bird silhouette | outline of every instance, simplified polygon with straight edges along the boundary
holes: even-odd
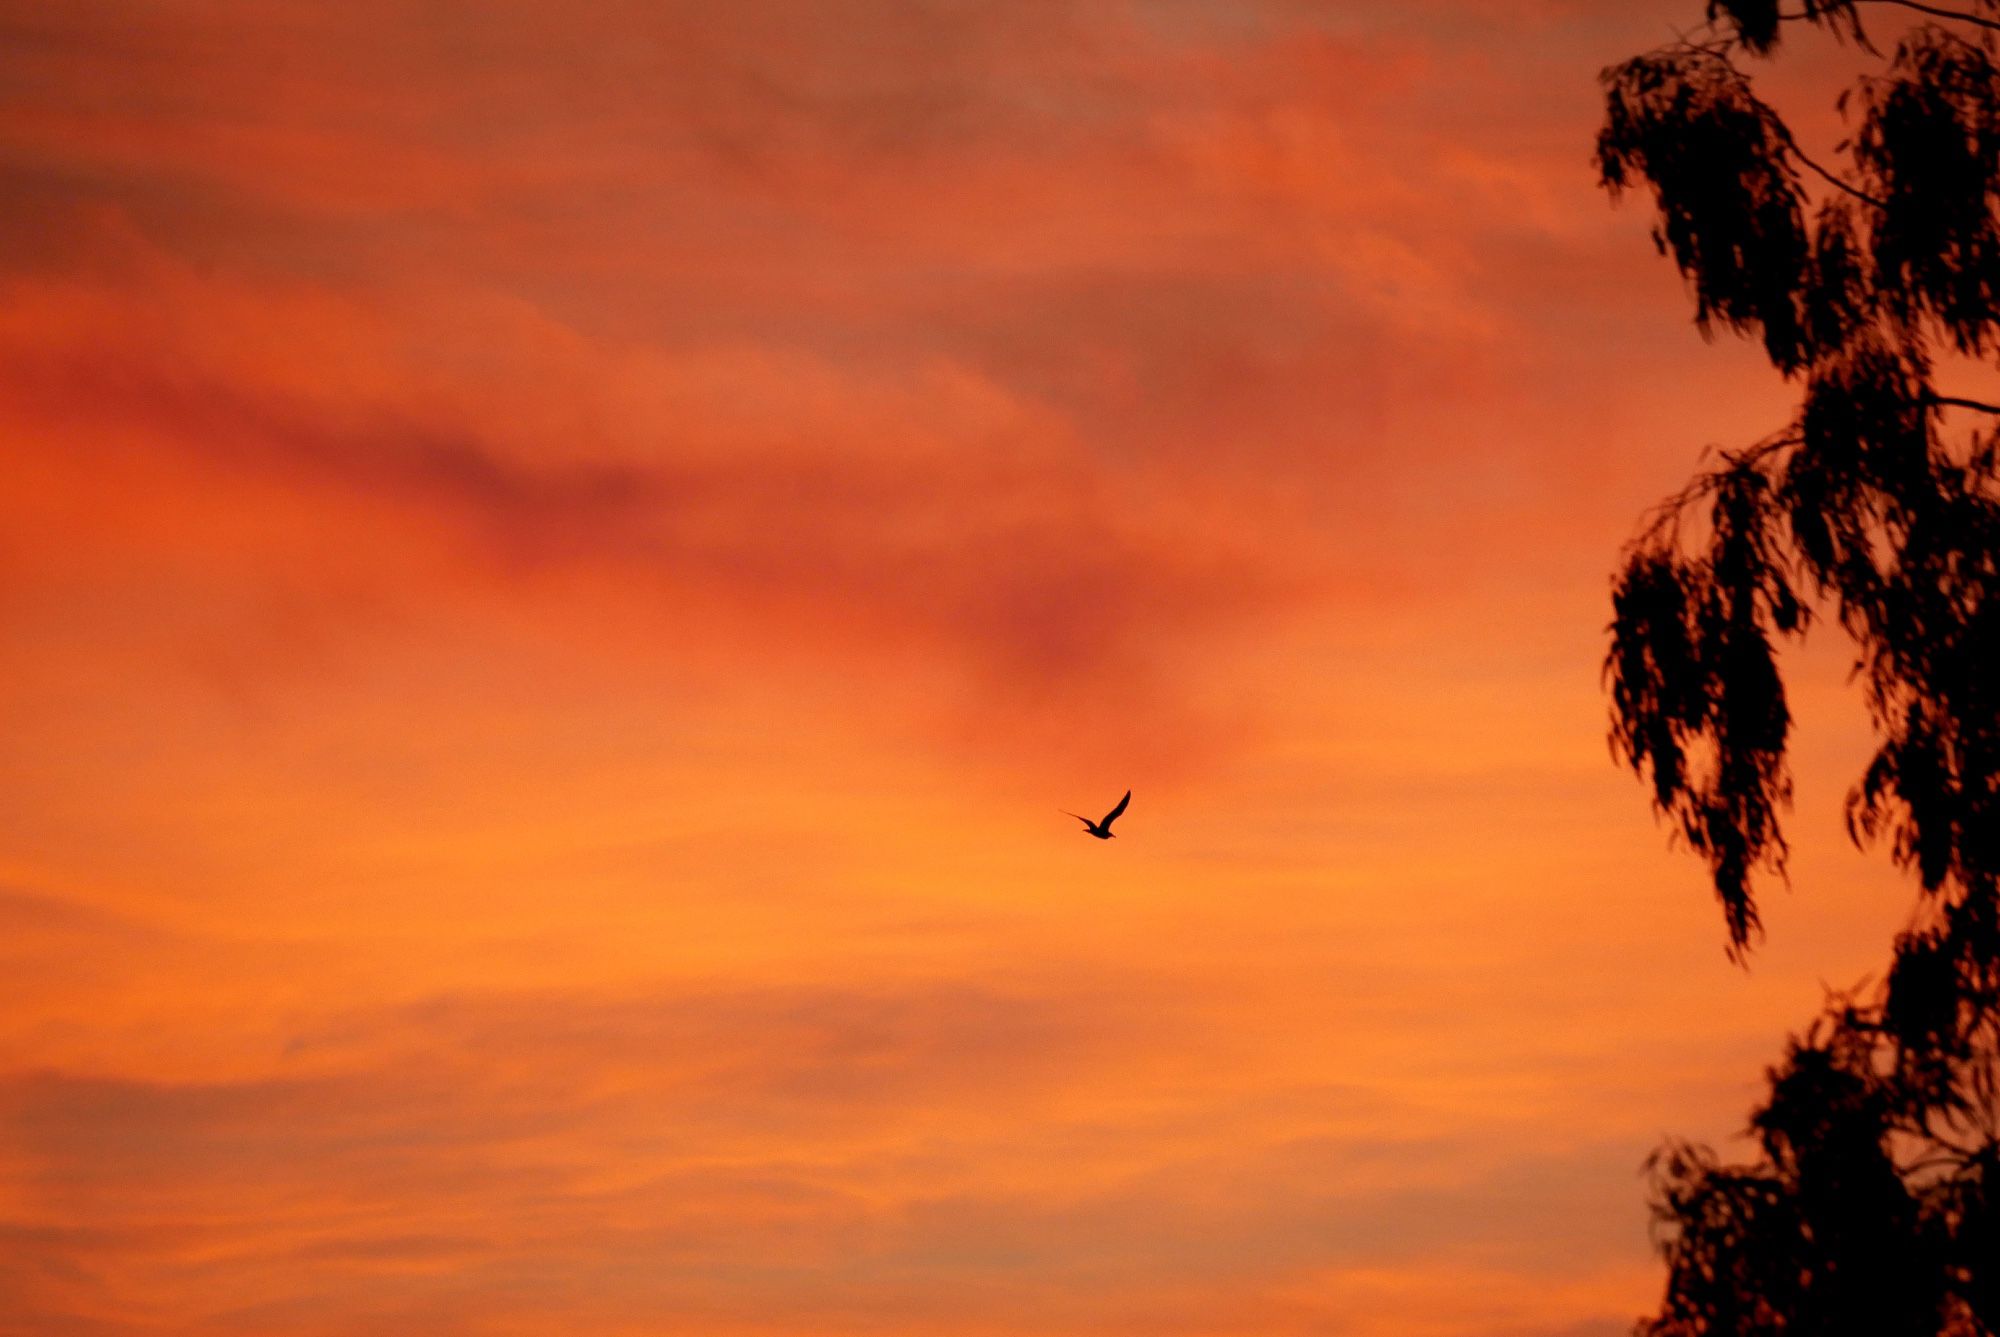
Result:
[[[1099,821],[1094,822],[1082,815],[1062,810],[1063,814],[1071,816],[1084,823],[1086,829],[1085,834],[1101,839],[1110,839],[1115,837],[1110,828],[1112,824],[1125,810],[1131,799],[1131,793],[1129,789],[1114,808]]]

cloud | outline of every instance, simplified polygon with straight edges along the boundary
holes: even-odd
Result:
[[[622,1330],[713,1320],[729,1332],[793,1326],[860,1332],[922,1320],[946,1331],[1009,1332],[1080,1322],[1135,1332],[1177,1287],[1253,1312],[1317,1271],[1420,1267],[1545,1268],[1552,1223],[1575,1222],[1563,1266],[1613,1263],[1625,1253],[1598,1225],[1611,1210],[1599,1158],[1628,1170],[1632,1152],[1615,1142],[1510,1162],[1479,1138],[1413,1133],[1407,1106],[1371,1091],[1298,1093],[1275,1125],[1196,1077],[1226,1041],[1195,998],[1177,999],[1158,980],[1057,977],[883,985],[685,989],[630,995],[463,995],[330,1017],[305,1028],[269,1074],[200,1083],[20,1072],[0,1082],[5,1178],[25,1209],[13,1228],[43,1262],[16,1309],[75,1323],[100,1315],[313,1334],[432,1320],[476,1331],[507,1313]],[[1339,1137],[1280,1131],[1329,1117],[1356,1123]],[[1158,1115],[1169,1112],[1197,1141],[1161,1139]],[[1232,1331],[1215,1311],[1186,1331]]]
[[[474,1309],[506,1304],[505,1272],[554,1256],[570,1268],[618,1270],[643,1257],[698,1292],[706,1268],[743,1269],[790,1239],[824,1256],[849,1256],[928,1139],[954,1158],[1102,1067],[1135,1038],[1162,1025],[1157,1005],[1142,1015],[1114,989],[1080,992],[945,982],[936,986],[694,990],[625,999],[567,995],[441,999],[332,1020],[297,1035],[290,1057],[269,1075],[212,1081],[148,1081],[47,1072],[10,1074],[0,1086],[4,1178],[55,1278],[21,1293],[20,1303],[53,1310],[68,1296],[81,1317],[148,1283],[213,1316],[264,1291],[284,1298],[290,1324],[312,1311],[314,1289],[365,1275],[378,1296],[404,1285],[455,1291],[466,1268],[495,1284]]]
[[[563,422],[504,382],[483,407],[481,379],[411,376],[380,392],[356,395],[353,377],[372,375],[358,331],[341,335],[331,366],[271,360],[256,345],[340,312],[311,297],[259,311],[238,292],[175,278],[164,289],[183,304],[166,329],[143,302],[129,310],[99,293],[45,288],[18,305],[5,380],[21,428],[70,445],[80,511],[125,475],[192,473],[202,491],[132,527],[115,524],[89,540],[127,549],[212,547],[206,566],[246,540],[269,553],[268,579],[333,585],[323,604],[342,604],[343,566],[397,588],[399,601],[420,608],[466,578],[532,589],[584,582],[617,588],[630,606],[655,605],[652,621],[700,616],[715,644],[822,646],[834,661],[872,655],[933,657],[971,684],[1082,695],[1113,678],[1172,714],[1174,643],[1224,632],[1274,607],[1285,578],[1213,524],[1199,543],[1171,515],[1189,508],[1166,499],[1125,503],[1113,467],[1020,435],[1027,425],[978,406],[979,378],[947,369],[877,405],[882,393],[838,368],[804,361],[801,412],[824,406],[823,418],[724,421],[718,432],[665,406],[592,437],[593,404]],[[703,366],[668,362],[693,396],[707,396]],[[891,421],[897,399],[916,422]],[[599,382],[601,400],[629,393]]]

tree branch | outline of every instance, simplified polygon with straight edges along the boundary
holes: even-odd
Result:
[[[1927,391],[1922,396],[1924,403],[1944,407],[1958,407],[2000,416],[2000,405],[1970,398],[1940,395]]]
[[[1700,472],[1678,492],[1664,499],[1644,513],[1637,531],[1624,547],[1628,555],[1641,552],[1648,548],[1678,545],[1681,517],[1698,501],[1715,491],[1732,471],[1741,468],[1761,469],[1778,452],[1804,445],[1803,438],[1795,424],[1737,451],[1704,446],[1702,457],[1707,458],[1711,451],[1722,462],[1721,467]]]
[[[1772,110],[1766,119],[1782,140],[1788,152],[1802,164],[1834,187],[1878,210],[1886,210],[1886,202],[1862,190],[1821,164],[1803,150],[1785,122]],[[1748,87],[1750,80],[1729,58],[1725,43],[1723,50],[1699,44],[1683,43],[1691,49],[1712,56]]]
[[[1857,0],[1863,3],[1880,3],[1891,4],[1945,19],[1964,22],[2000,32],[2000,21],[1967,12],[1929,5],[1918,0]]]
[[[1792,155],[1824,180],[1853,197],[1879,210],[1887,207],[1884,201],[1860,189],[1815,161],[1800,148],[1788,128],[1781,128],[1788,148]]]
[[[2000,32],[2000,21],[1968,12],[1935,6],[1916,0],[1855,0],[1855,3],[1874,3],[1891,4],[1947,20],[1964,22]],[[1804,12],[1790,13],[1781,12],[1777,17],[1782,21],[1817,20],[1824,15]]]

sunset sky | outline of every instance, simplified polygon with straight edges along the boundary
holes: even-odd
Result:
[[[1700,20],[1701,0],[1419,0],[0,0],[0,701],[0,1333],[275,1337],[1612,1337],[1658,1297],[1639,1164],[1664,1134],[1732,1138],[1787,1030],[1880,964],[1908,897],[1890,868],[1846,845],[1837,809],[1868,745],[1833,639],[1800,659],[1793,890],[1770,889],[1768,942],[1747,971],[1729,964],[1714,898],[1607,753],[1600,667],[1618,546],[1709,445],[1747,442],[1784,422],[1788,394],[1748,344],[1700,341],[1641,199],[1613,209],[1590,171],[1599,69]],[[1836,138],[1806,41],[1774,90],[1817,146]],[[1058,807],[1099,814],[1131,787],[1116,841],[1090,841]]]

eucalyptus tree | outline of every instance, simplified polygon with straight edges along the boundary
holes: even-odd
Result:
[[[1644,1334],[2000,1333],[2000,581],[2000,402],[2000,206],[2000,2],[1888,0],[1713,0],[1702,28],[1608,70],[1595,165],[1612,196],[1645,190],[1655,211],[1654,243],[1686,279],[1699,328],[1750,337],[1797,394],[1797,410],[1763,439],[1725,450],[1644,520],[1616,575],[1608,679],[1615,753],[1648,783],[1655,808],[1709,868],[1732,955],[1743,959],[1760,939],[1759,890],[1785,873],[1791,719],[1778,651],[1812,632],[1845,637],[1877,746],[1846,800],[1848,831],[1907,870],[1915,903],[1877,985],[1834,998],[1768,1073],[1768,1094],[1749,1122],[1762,1154],[1731,1165],[1703,1146],[1670,1142],[1652,1160],[1656,1238],[1669,1268],[1665,1296]],[[1837,97],[1846,138],[1810,153],[1752,82],[1807,27],[1852,49],[1868,70]]]

